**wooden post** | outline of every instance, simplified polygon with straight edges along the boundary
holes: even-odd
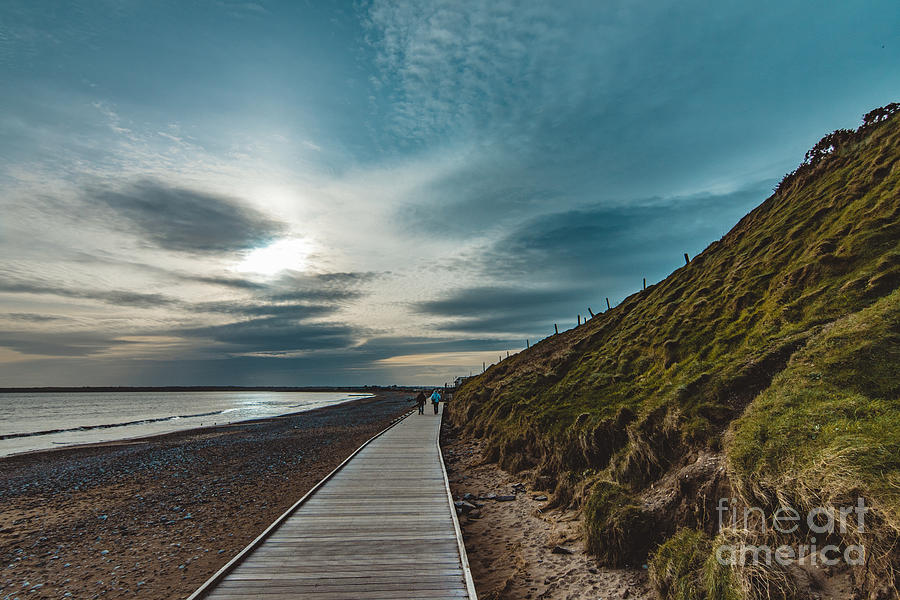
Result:
[[[577,317],[577,325],[580,326],[581,324],[581,317],[580,313]]]
[[[526,339],[526,348],[530,348],[530,340]]]
[[[487,363],[483,362],[483,374],[486,370],[486,364]]]
[[[554,324],[555,334],[556,334],[560,333],[558,332],[558,328],[557,324]]]
[[[592,311],[590,307],[587,308],[589,309],[587,309],[589,313],[591,318],[593,318],[595,315]]]
[[[684,256],[686,265],[688,265],[690,261],[690,259],[688,253],[684,253]]]
[[[506,357],[508,360],[509,356],[509,351],[506,351]]]
[[[502,355],[498,355],[498,365],[501,361],[502,363],[503,358]]]
[[[643,278],[643,288],[645,291],[647,286],[646,283],[646,278]]]
[[[607,296],[606,301],[607,309],[609,310],[611,308],[610,303],[608,298]]]

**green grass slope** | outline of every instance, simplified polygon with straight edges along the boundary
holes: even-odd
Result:
[[[546,339],[467,382],[456,395],[451,418],[466,434],[489,438],[492,457],[509,471],[528,471],[536,485],[554,491],[553,503],[584,506],[588,548],[610,565],[634,564],[660,552],[657,572],[680,572],[664,566],[674,534],[707,548],[716,532],[714,502],[719,495],[736,495],[747,504],[772,509],[789,499],[803,506],[835,504],[858,492],[870,500],[874,508],[876,562],[858,579],[893,583],[900,521],[900,417],[898,326],[900,263],[900,106],[891,105],[868,113],[858,131],[842,130],[824,137],[798,169],[784,178],[777,191],[689,264],[581,326]],[[685,597],[665,590],[708,589],[667,580],[659,588],[662,595]],[[757,588],[736,576],[736,597],[750,597]],[[722,577],[689,576],[722,587]]]

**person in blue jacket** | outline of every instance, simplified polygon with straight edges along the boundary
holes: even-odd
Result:
[[[436,388],[432,393],[431,398],[432,406],[433,404],[434,414],[437,415],[439,410],[439,403],[441,400],[441,396],[439,391]]]

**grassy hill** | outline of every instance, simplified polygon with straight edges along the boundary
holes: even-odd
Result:
[[[803,165],[783,179],[775,193],[683,268],[578,327],[543,340],[464,384],[454,400],[451,421],[468,435],[488,438],[491,457],[507,470],[528,473],[536,486],[553,491],[552,503],[584,508],[587,548],[610,565],[649,563],[660,595],[673,598],[802,597],[806,591],[789,568],[723,567],[710,558],[716,536],[759,541],[754,528],[719,530],[715,505],[720,497],[735,497],[742,506],[761,507],[769,520],[780,504],[800,509],[853,505],[861,495],[870,507],[864,539],[853,531],[828,537],[841,548],[865,541],[869,561],[851,573],[862,594],[896,596],[900,523],[900,275],[900,105],[892,105],[867,113],[859,130],[830,133],[808,153]],[[811,531],[805,526],[787,541],[807,540]]]

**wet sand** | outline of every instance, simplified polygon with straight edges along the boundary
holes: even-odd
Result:
[[[383,393],[374,397],[298,414],[224,426],[178,432],[157,437],[18,455],[0,459],[0,598],[143,598],[154,600],[185,598],[356,448],[412,406],[406,393]]]

